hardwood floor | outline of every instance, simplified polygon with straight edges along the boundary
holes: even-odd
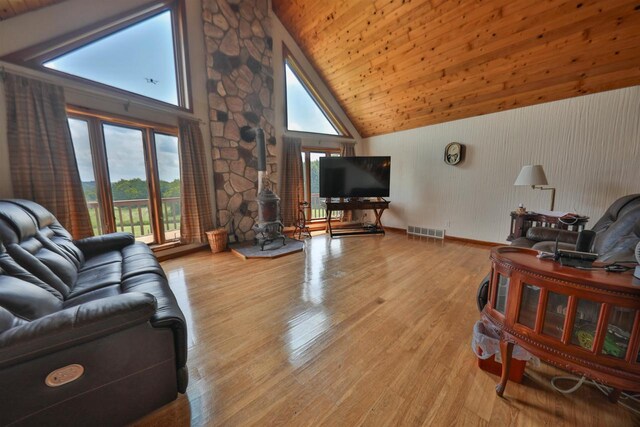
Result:
[[[479,316],[475,303],[476,286],[489,269],[489,248],[473,244],[428,240],[390,232],[385,236],[328,239],[324,234],[306,240],[305,252],[271,260],[243,260],[229,253],[214,254],[201,252],[162,263],[189,323],[189,367],[191,379],[187,394],[137,422],[141,425],[320,425],[324,426],[379,425],[548,425],[611,426],[640,425],[640,419],[625,408],[612,404],[598,391],[586,386],[568,397],[551,390],[548,379],[560,371],[545,365],[535,369],[528,368],[524,384],[509,383],[503,400],[493,392],[498,378],[478,369],[470,345],[472,326]]]

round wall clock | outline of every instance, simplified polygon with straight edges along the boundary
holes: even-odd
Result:
[[[445,148],[444,159],[445,163],[449,165],[457,165],[463,160],[464,156],[464,150],[465,146],[457,142],[453,142],[448,144]]]

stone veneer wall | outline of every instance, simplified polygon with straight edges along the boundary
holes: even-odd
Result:
[[[240,241],[254,239],[253,228],[258,209],[256,200],[258,184],[256,142],[246,142],[241,139],[242,127],[263,127],[267,143],[267,167],[274,191],[277,180],[276,150],[273,124],[274,116],[271,22],[268,13],[268,0],[203,0],[204,33],[207,50],[207,68],[212,152],[218,223],[232,234],[234,230]],[[233,220],[235,230],[230,229]]]

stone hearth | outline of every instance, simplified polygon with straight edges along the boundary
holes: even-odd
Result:
[[[217,214],[219,225],[226,228],[232,235],[234,231],[241,241],[254,239],[253,225],[258,214],[256,199],[258,183],[256,141],[245,142],[240,137],[243,127],[260,127],[264,129],[267,145],[267,167],[274,190],[277,179],[276,149],[273,124],[274,120],[271,22],[268,16],[268,0],[203,0],[204,33],[207,50],[207,66],[212,153],[213,159]],[[231,230],[232,219],[235,230]]]

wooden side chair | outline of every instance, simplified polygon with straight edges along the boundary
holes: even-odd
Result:
[[[312,238],[309,228],[306,223],[306,217],[305,210],[309,207],[309,203],[305,201],[299,203],[298,215],[295,223],[295,227],[293,233],[293,237],[296,238],[296,232],[298,236],[297,240],[302,240],[303,233],[306,239],[306,237]]]

